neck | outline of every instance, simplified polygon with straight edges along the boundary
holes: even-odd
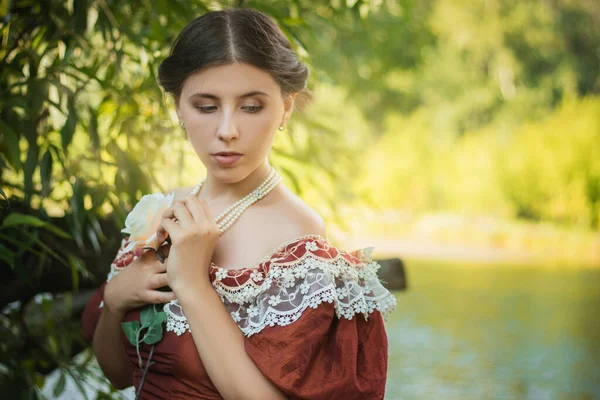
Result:
[[[237,201],[251,192],[263,183],[267,178],[271,172],[271,166],[267,160],[252,172],[245,178],[237,182],[225,182],[212,174],[209,171],[200,191],[201,198],[212,200],[219,203],[223,202],[228,203]]]

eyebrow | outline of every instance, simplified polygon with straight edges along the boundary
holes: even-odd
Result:
[[[190,98],[196,97],[213,99],[217,100],[220,98],[214,94],[198,92],[191,95]],[[253,91],[242,94],[238,97],[241,98],[245,98],[258,95],[263,95],[268,97],[270,96],[266,93],[261,91]]]

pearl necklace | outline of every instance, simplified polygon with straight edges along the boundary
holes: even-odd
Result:
[[[246,196],[230,206],[218,216],[215,219],[219,228],[220,234],[222,234],[238,220],[243,212],[250,206],[270,193],[281,180],[281,177],[272,166],[270,174],[261,185]],[[194,187],[190,193],[194,196],[198,194],[206,178],[203,178],[199,184]]]

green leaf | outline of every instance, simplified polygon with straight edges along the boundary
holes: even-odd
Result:
[[[149,304],[142,309],[140,315],[141,327],[143,328],[147,328],[151,326],[154,317],[157,313],[154,307],[154,305],[150,304]]]
[[[78,258],[69,253],[66,254],[68,263],[71,271],[72,279],[72,285],[74,290],[78,290],[79,286],[79,262]]]
[[[45,223],[44,228],[58,236],[62,237],[63,238],[70,239],[73,237],[72,236],[56,226],[50,223]]]
[[[100,152],[100,139],[98,131],[98,119],[97,111],[90,106],[89,107],[90,116],[89,127],[89,135],[95,152]]]
[[[165,312],[164,311],[160,311],[155,315],[152,323],[155,324],[161,324],[165,322],[167,318],[167,316]]]
[[[30,198],[33,193],[33,175],[39,163],[39,147],[34,140],[29,140],[29,146],[27,152],[26,160],[23,166],[25,195],[27,199]]]
[[[75,183],[72,185],[73,189],[73,193],[71,197],[70,202],[74,226],[75,230],[79,235],[83,231],[84,223],[85,225],[86,215],[84,203],[84,199],[86,192],[86,188],[84,183],[82,179],[76,178]]]
[[[14,254],[11,250],[4,246],[4,245],[0,244],[0,259],[3,260],[9,264],[12,269],[14,269]]]
[[[44,386],[46,379],[47,378],[43,375],[39,373],[36,373],[34,376],[34,383],[38,388],[42,388]]]
[[[69,95],[68,100],[68,115],[66,121],[61,130],[61,140],[62,146],[65,152],[66,153],[69,146],[73,138],[75,130],[77,120],[77,116],[76,111],[74,105],[74,97]]]
[[[163,323],[166,316],[164,312],[160,312],[155,314],[146,334],[144,337],[143,341],[148,344],[154,344],[161,340],[163,336]]]
[[[75,32],[79,32],[83,33],[87,30],[88,14],[89,6],[88,1],[83,0],[73,2],[73,17],[70,22]]]
[[[11,213],[3,222],[0,228],[6,228],[14,226],[23,225],[31,226],[36,227],[42,227],[59,236],[63,238],[70,239],[72,236],[65,232],[61,229],[50,223],[42,220],[34,216],[17,213]]]
[[[139,330],[140,332],[140,322],[138,321],[132,321],[130,322],[122,322],[121,325],[123,331],[129,342],[133,345],[137,347],[138,345],[137,341]]]
[[[55,398],[59,397],[60,393],[61,395],[65,389],[66,383],[66,377],[65,373],[61,373],[55,385],[54,384],[53,394]]]
[[[17,225],[25,225],[37,227],[43,227],[48,223],[33,216],[17,213],[12,213],[5,218],[1,227],[5,228]]]
[[[47,149],[42,158],[40,166],[40,172],[42,184],[42,196],[46,197],[50,194],[51,190],[51,180],[53,160],[51,150]]]
[[[0,131],[2,134],[4,147],[6,148],[6,152],[4,155],[11,166],[16,172],[20,171],[22,167],[20,156],[19,141],[19,135],[7,124],[1,121],[0,122]]]

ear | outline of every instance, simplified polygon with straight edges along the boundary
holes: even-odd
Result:
[[[179,106],[179,102],[177,100],[175,103],[175,107],[177,115],[180,121],[182,120],[182,114]]]
[[[182,113],[180,105],[180,94],[174,94],[173,99],[173,100],[177,115],[180,121],[182,120]]]
[[[292,93],[292,94],[287,95],[284,100],[284,113],[283,118],[281,124],[287,124],[292,114],[294,106],[295,99],[297,94],[296,93]]]

